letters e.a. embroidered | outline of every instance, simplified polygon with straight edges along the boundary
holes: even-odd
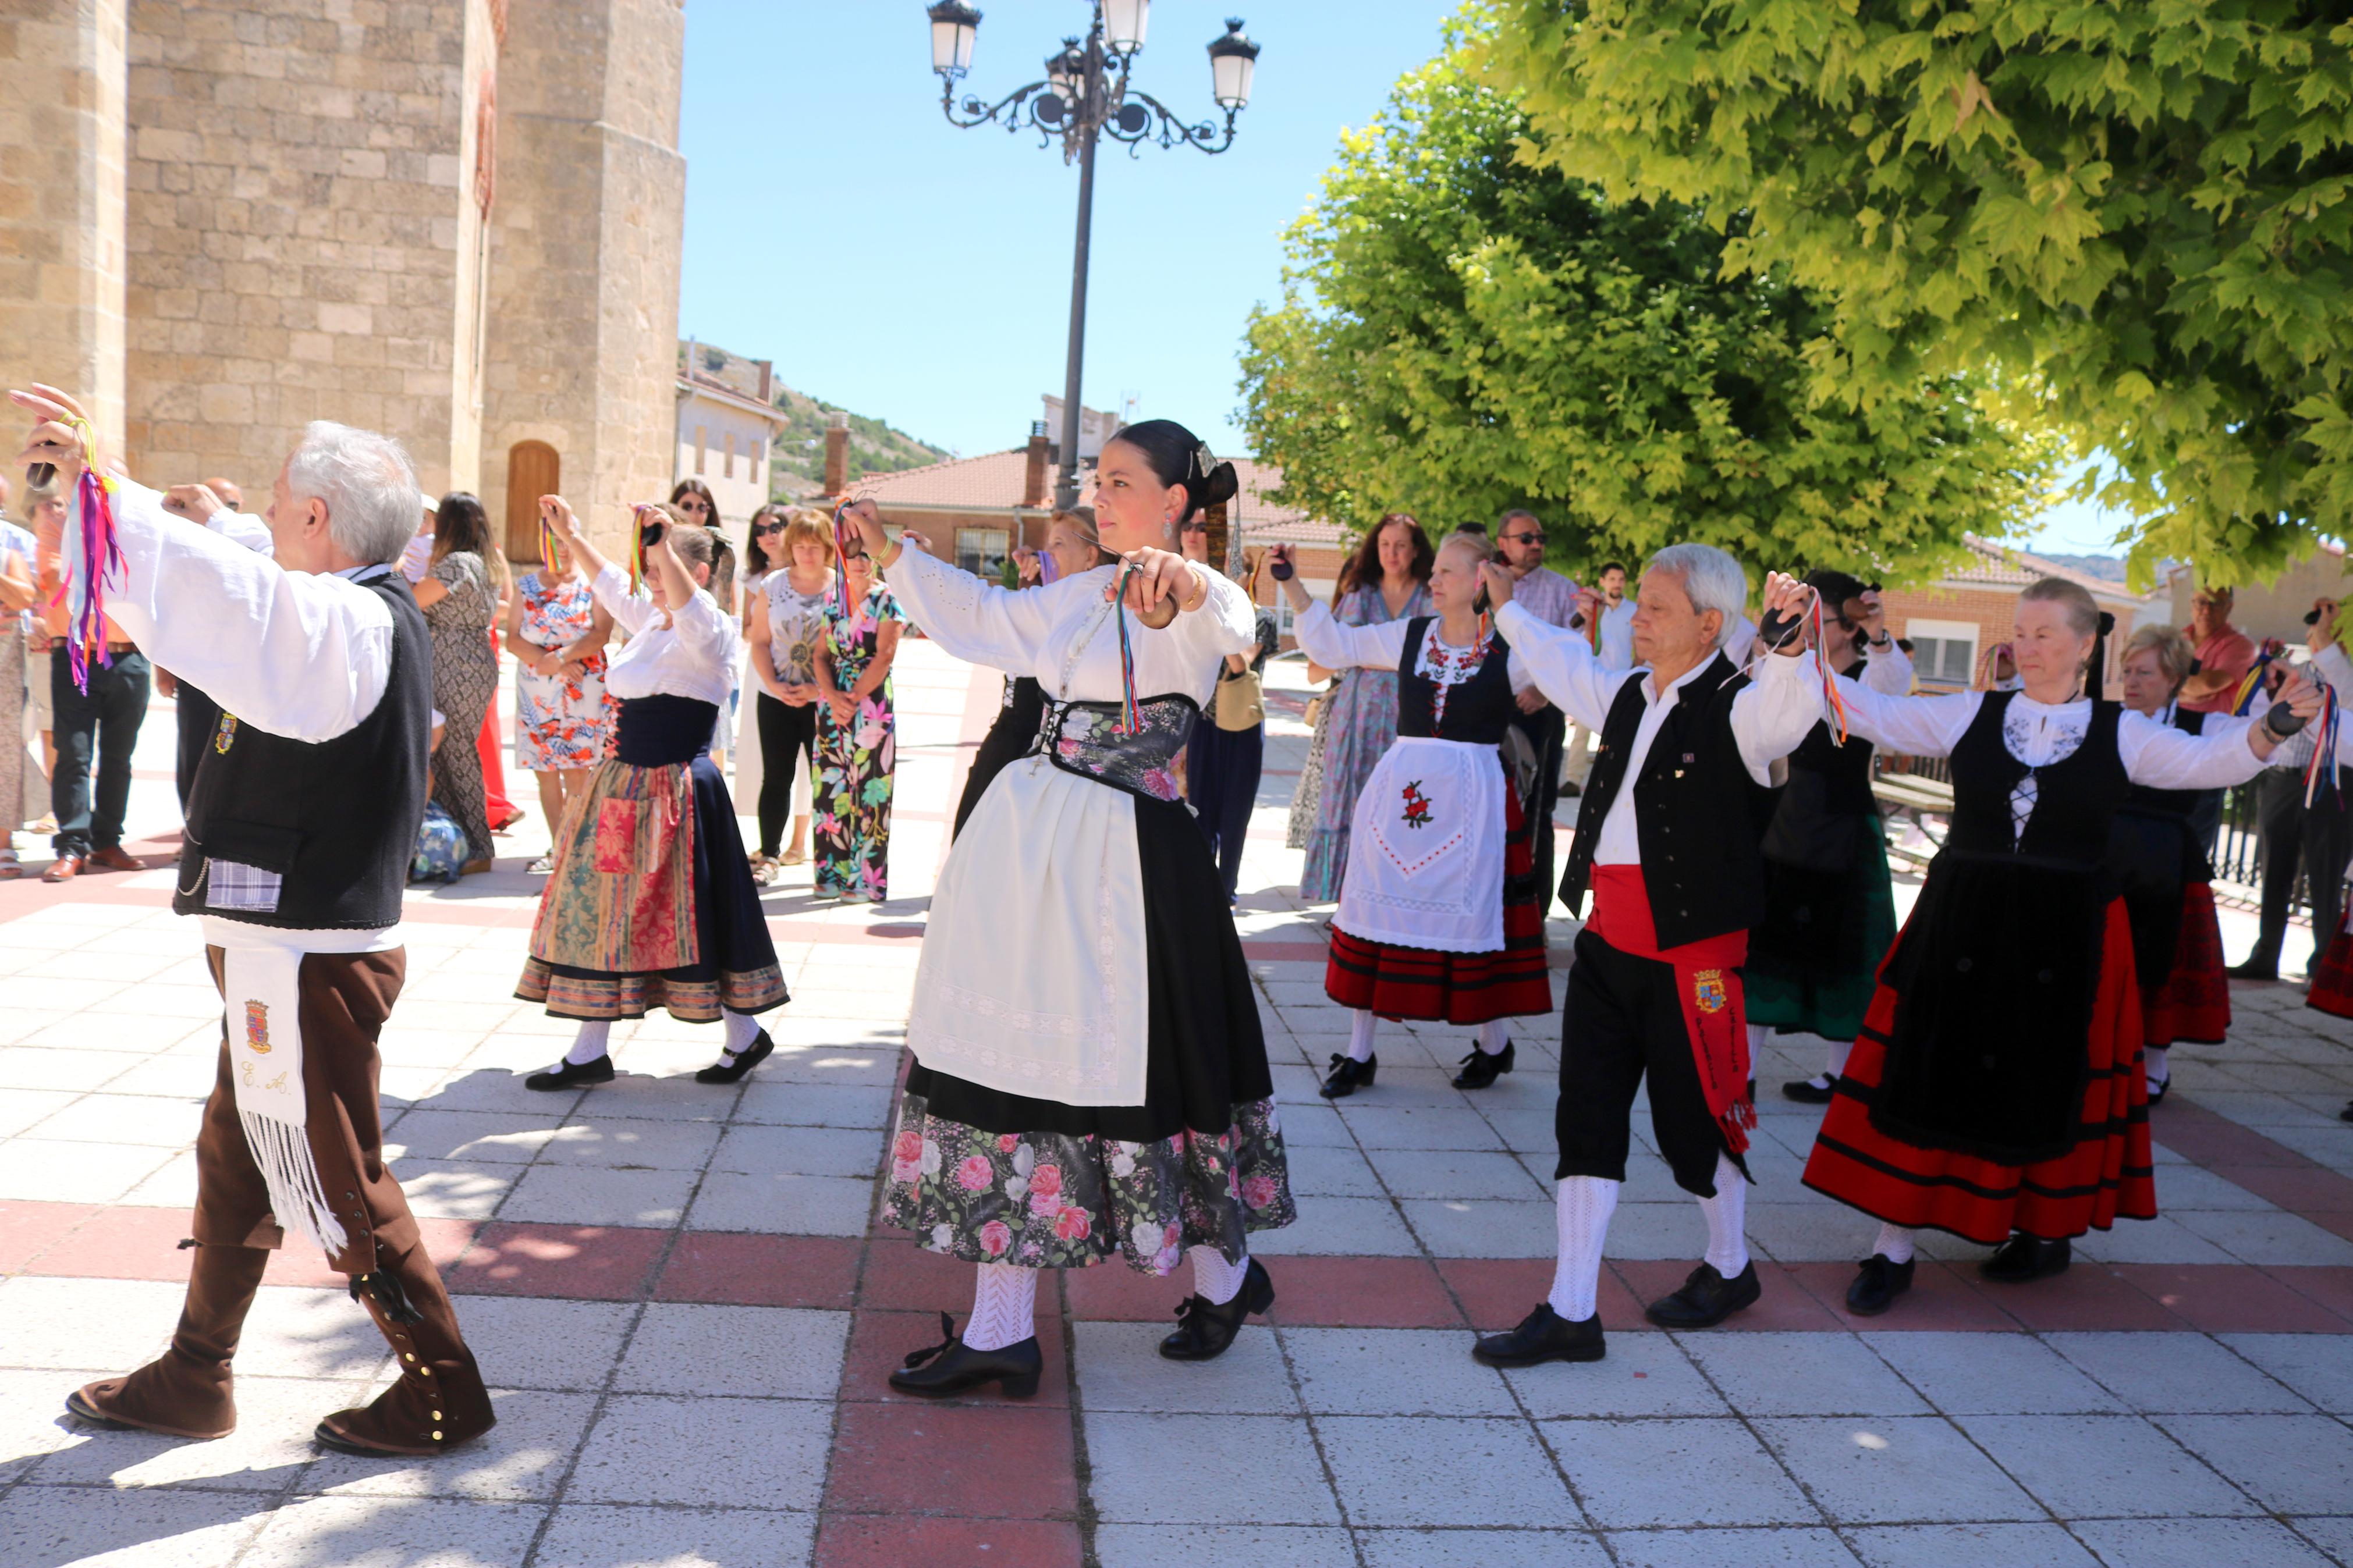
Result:
[[[1694,997],[1696,1005],[1701,1012],[1712,1015],[1723,1011],[1728,1004],[1728,993],[1722,971],[1715,969],[1696,971],[1694,975]]]
[[[268,1028],[268,1005],[260,1001],[248,1000],[245,1005],[246,1025],[246,1043],[255,1053],[268,1055],[271,1049]]]
[[[1417,828],[1427,826],[1432,820],[1432,805],[1429,798],[1421,793],[1421,781],[1416,780],[1404,784],[1402,793],[1404,807],[1402,819],[1407,826]]]

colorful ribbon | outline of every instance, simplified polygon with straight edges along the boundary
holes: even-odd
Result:
[[[633,598],[641,592],[646,572],[646,551],[644,536],[648,514],[659,509],[640,503],[633,508],[633,524],[628,556],[628,580],[630,594]]]
[[[2341,717],[2334,689],[2324,684],[2320,688],[2322,698],[2321,712],[2310,724],[2315,741],[2313,752],[2306,766],[2304,797],[2306,810],[2311,808],[2324,784],[2333,795],[2337,789],[2336,752]]]
[[[2274,659],[2274,651],[2267,647],[2260,653],[2233,693],[2229,710],[2234,716],[2246,716],[2255,693],[2262,688],[2265,668]]]
[[[832,517],[836,567],[835,596],[840,616],[846,622],[852,615],[847,582],[847,545],[854,529],[845,521],[845,516],[849,503],[845,501],[836,508]]]
[[[2000,658],[2011,653],[2011,645],[2006,642],[1999,642],[1989,645],[1980,654],[1973,681],[1973,689],[1978,691],[1991,691],[1995,687],[1997,663]]]
[[[1809,613],[1815,657],[1823,689],[1826,721],[1835,744],[1843,747],[1850,736],[1849,710],[1841,693],[1836,677],[1827,655],[1826,619],[1821,594],[1816,591],[1813,595]]]
[[[124,569],[114,507],[120,484],[100,469],[95,430],[86,419],[76,417],[69,421],[80,447],[81,467],[59,542],[63,574],[54,603],[61,599],[69,612],[67,637],[69,670],[78,689],[88,695],[90,655],[94,647],[101,665],[112,664],[105,633],[104,599],[106,580]]]
[[[1125,737],[1141,733],[1140,711],[1135,690],[1134,669],[1125,601],[1126,587],[1139,568],[1131,562],[1122,571],[1116,582],[1113,594],[1113,614],[1118,622],[1123,689],[1121,722],[1117,731]]]

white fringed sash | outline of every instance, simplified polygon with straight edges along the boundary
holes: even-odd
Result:
[[[302,1046],[299,1023],[301,952],[280,945],[226,945],[223,966],[232,1082],[246,1138],[266,1182],[277,1224],[319,1245],[331,1258],[343,1252],[349,1237],[327,1200],[307,1136],[308,1110],[302,1073]]]

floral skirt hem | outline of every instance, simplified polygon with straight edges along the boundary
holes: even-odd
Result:
[[[657,1009],[665,1009],[678,1021],[698,1023],[717,1022],[723,1009],[752,1015],[782,1005],[789,997],[779,968],[772,965],[745,973],[721,970],[715,979],[692,979],[665,973],[587,973],[529,958],[514,994],[518,999],[543,1004],[549,1015],[585,1021],[611,1021],[641,1017]]]
[[[1092,1266],[1119,1254],[1137,1271],[1164,1277],[1176,1269],[1190,1246],[1214,1246],[1231,1263],[1246,1256],[1248,1233],[1288,1226],[1296,1217],[1276,1105],[1271,1099],[1233,1106],[1231,1126],[1215,1136],[1188,1131],[1146,1143],[1039,1131],[1000,1134],[930,1114],[924,1096],[902,1093],[883,1208],[883,1222],[913,1231],[922,1247],[966,1261],[1044,1268]]]

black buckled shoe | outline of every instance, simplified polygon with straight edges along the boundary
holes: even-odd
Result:
[[[774,1042],[765,1030],[762,1028],[752,1042],[730,1062],[723,1058],[721,1061],[700,1070],[695,1074],[695,1080],[701,1084],[722,1085],[735,1083],[774,1051]]]
[[[1513,1071],[1515,1062],[1515,1044],[1507,1038],[1501,1053],[1488,1053],[1475,1047],[1461,1064],[1461,1071],[1451,1081],[1455,1089],[1468,1090],[1491,1087],[1499,1076]]]
[[[1882,1254],[1875,1253],[1860,1264],[1858,1277],[1852,1282],[1846,1295],[1846,1309],[1853,1315],[1870,1317],[1884,1313],[1897,1297],[1912,1289],[1917,1258],[1896,1264]]]
[[[1647,1319],[1662,1328],[1682,1330],[1713,1328],[1736,1312],[1754,1304],[1761,1296],[1761,1285],[1752,1259],[1736,1277],[1726,1280],[1712,1265],[1704,1262],[1690,1274],[1682,1289],[1648,1305]]]
[[[1800,1103],[1813,1105],[1826,1105],[1833,1099],[1835,1080],[1826,1085],[1818,1079],[1786,1081],[1781,1088],[1785,1099]]]
[[[2013,1236],[1978,1266],[1978,1274],[1989,1280],[2004,1283],[2026,1283],[2066,1271],[2072,1262],[2070,1240],[2044,1240],[2021,1233]]]
[[[1501,1367],[1531,1366],[1552,1361],[1588,1363],[1604,1360],[1606,1350],[1604,1331],[1597,1315],[1576,1322],[1560,1317],[1547,1302],[1541,1302],[1512,1331],[1479,1339],[1472,1349],[1474,1359],[1485,1364]]]
[[[530,1075],[523,1082],[528,1090],[553,1091],[608,1083],[614,1080],[617,1072],[607,1053],[586,1064],[575,1064],[567,1060],[560,1061],[554,1068]]]
[[[2162,1103],[2169,1089],[2169,1078],[2149,1081],[2147,1085],[2147,1103],[2149,1108],[2153,1109]]]
[[[955,1335],[952,1315],[942,1312],[943,1343],[907,1354],[902,1367],[889,1373],[889,1385],[903,1393],[924,1397],[950,1397],[994,1381],[1008,1398],[1030,1398],[1037,1393],[1042,1368],[1041,1348],[1035,1335],[1003,1349],[984,1352],[970,1349]]]
[[[1177,1309],[1178,1327],[1162,1340],[1158,1352],[1164,1358],[1178,1361],[1204,1361],[1215,1358],[1229,1347],[1248,1315],[1265,1313],[1276,1298],[1271,1279],[1255,1257],[1248,1264],[1243,1283],[1230,1301],[1216,1305],[1196,1293]]]
[[[1339,1052],[1331,1057],[1332,1069],[1319,1090],[1319,1094],[1329,1100],[1350,1096],[1360,1087],[1370,1087],[1374,1082],[1377,1068],[1377,1052],[1360,1063]]]

